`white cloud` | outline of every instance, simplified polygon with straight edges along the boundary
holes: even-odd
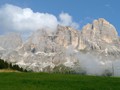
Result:
[[[4,6],[0,8],[0,26],[1,30],[4,30],[4,32],[9,32],[13,31],[22,32],[29,32],[34,31],[39,29],[43,29],[46,28],[53,31],[55,30],[58,24],[60,24],[66,26],[66,25],[69,26],[78,27],[78,24],[72,21],[72,17],[69,14],[65,13],[61,13],[60,16],[60,22],[55,15],[50,14],[46,13],[34,12],[29,8],[23,8],[9,4],[8,4],[4,5]]]
[[[77,23],[73,22],[72,17],[73,16],[71,16],[67,13],[62,12],[59,16],[60,22],[59,23],[64,26],[71,26],[75,28],[78,28],[79,26]]]
[[[49,28],[53,30],[57,27],[58,21],[57,23],[57,19],[54,15],[46,13],[41,13],[37,12],[35,13],[29,8],[25,8],[23,9],[19,7],[8,4],[7,4],[1,8],[0,11],[0,27],[1,27],[5,30],[25,31],[31,31],[44,28]]]

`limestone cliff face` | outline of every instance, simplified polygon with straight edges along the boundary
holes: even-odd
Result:
[[[100,52],[103,52],[109,54],[107,53],[111,54],[110,53],[118,54],[120,51],[120,49],[119,44],[120,44],[117,32],[114,26],[108,22],[104,19],[101,18],[97,20],[94,20],[92,24],[88,24],[85,26],[83,28],[81,32],[81,35],[80,36],[85,40],[81,41],[84,42],[79,44],[84,47],[84,49],[92,50],[96,50]],[[106,49],[107,51],[107,52],[105,51]]]
[[[120,55],[120,40],[118,36],[117,32],[114,26],[108,22],[104,19],[101,18],[97,20],[94,20],[92,24],[88,24],[84,26],[82,30],[76,30],[70,27],[66,26],[66,27],[58,25],[56,32],[51,32],[48,30],[38,30],[31,35],[26,42],[23,43],[21,38],[19,35],[13,34],[6,36],[1,36],[0,39],[0,57],[3,59],[8,60],[14,64],[17,64],[22,67],[28,70],[32,70],[37,72],[42,71],[47,67],[49,67],[49,70],[52,70],[54,67],[62,64],[69,67],[74,67],[79,60],[83,58],[79,57],[80,55],[88,53],[95,55],[100,56],[100,59],[98,56],[98,59],[108,60],[113,58],[113,60],[117,58],[118,59]],[[8,48],[11,51],[7,52]]]
[[[66,27],[58,26],[58,30],[56,34],[56,36],[57,36],[55,40],[56,42],[57,43],[67,48],[69,45],[72,45],[74,48],[77,47],[77,46],[79,42],[78,43],[79,35],[79,31],[76,30],[70,27]]]
[[[70,27],[65,27],[59,26],[56,34],[55,43],[58,43],[56,44],[61,45],[66,48],[70,46],[71,44],[74,48],[75,49],[80,51],[81,50],[86,50],[88,51],[93,50],[97,50],[95,51],[102,53],[100,52],[106,53],[106,49],[108,53],[106,54],[110,53],[109,54],[111,53],[118,54],[118,53],[120,50],[119,44],[120,44],[118,35],[116,30],[114,26],[104,19],[102,18],[101,18],[97,20],[94,20],[92,24],[89,24],[85,25],[81,31],[76,30]]]
[[[87,25],[83,27],[82,32],[82,33],[84,36],[85,37],[88,39],[92,40],[99,39],[100,39],[106,42],[107,43],[112,43],[116,40],[118,40],[118,35],[116,30],[115,27],[104,19],[101,18],[97,20],[94,20],[92,24],[87,24]]]
[[[12,50],[16,49],[22,45],[22,39],[20,35],[15,33],[10,33],[12,34],[7,34],[4,36],[0,36],[0,47],[4,48],[2,49]]]

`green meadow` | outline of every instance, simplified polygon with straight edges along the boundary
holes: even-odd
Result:
[[[120,90],[120,78],[116,77],[109,77],[93,76],[84,76],[80,75],[66,74],[57,74],[41,73],[33,73],[27,72],[29,73],[13,72],[1,72],[0,75],[0,90]]]

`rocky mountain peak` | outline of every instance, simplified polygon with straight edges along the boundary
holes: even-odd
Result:
[[[101,18],[97,20],[94,20],[92,24],[87,24],[87,25],[83,27],[82,32],[86,38],[91,39],[89,38],[94,39],[95,39],[98,38],[96,39],[100,38],[106,42],[108,43],[112,43],[113,41],[118,39],[118,34],[114,26],[104,19],[102,18]]]
[[[10,34],[5,36],[1,36],[0,39],[0,57],[5,60],[9,60],[9,61],[22,67],[28,70],[32,70],[36,72],[43,71],[47,69],[52,71],[54,67],[62,64],[66,66],[72,67],[72,68],[76,66],[76,63],[79,64],[83,61],[87,59],[88,61],[91,59],[101,61],[119,59],[120,55],[120,39],[114,26],[104,19],[102,18],[96,20],[93,21],[93,23],[85,25],[82,30],[75,30],[75,29],[68,26],[62,26],[58,25],[57,29],[54,33],[46,29],[38,30],[33,33],[27,40],[26,42],[22,42],[20,35],[16,34]],[[9,49],[12,51],[8,52],[8,50]]]
[[[94,24],[102,24],[103,25],[104,24],[109,25],[110,23],[106,20],[103,18],[99,18],[98,20],[94,20],[93,23]]]

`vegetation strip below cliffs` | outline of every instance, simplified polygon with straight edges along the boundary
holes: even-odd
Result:
[[[22,72],[24,73],[17,73],[13,72],[11,73],[0,73],[0,90],[31,90],[120,90],[120,78],[116,77],[106,77],[92,76],[88,76],[82,75],[84,76],[72,74],[59,74],[39,73],[35,73],[27,72],[29,73]]]
[[[12,65],[12,63],[8,63],[8,62],[1,59],[0,60],[0,71],[6,72],[8,72],[6,71],[11,72],[15,70],[23,72],[27,72],[28,71],[22,68],[17,65]]]

